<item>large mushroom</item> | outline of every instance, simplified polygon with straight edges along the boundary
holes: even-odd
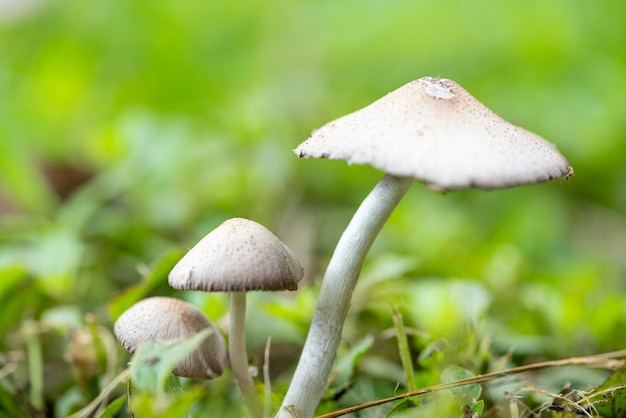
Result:
[[[202,312],[192,305],[182,300],[166,297],[151,297],[138,302],[125,311],[116,321],[114,325],[114,333],[127,351],[133,354],[141,342],[158,340],[173,341],[196,334],[209,327],[212,331],[196,350],[175,367],[173,373],[178,376],[204,380],[213,379],[220,376],[227,361],[227,351],[224,339],[215,326]]]
[[[554,146],[538,136],[503,120],[452,80],[426,77],[411,82],[390,93],[368,106],[329,123],[317,130],[294,151],[300,157],[326,158],[344,160],[350,164],[370,164],[386,173],[358,209],[340,239],[326,270],[315,314],[296,371],[277,417],[311,418],[321,398],[335,357],[351,298],[364,258],[379,231],[414,180],[424,181],[431,189],[446,190],[465,188],[494,189],[541,182],[560,177],[568,178],[574,173],[567,161]]]
[[[169,274],[169,285],[178,289],[212,292],[231,292],[229,336],[229,346],[230,362],[235,380],[239,388],[247,408],[253,417],[260,417],[262,413],[261,405],[253,385],[249,370],[246,350],[245,333],[246,292],[258,290],[272,291],[287,290],[296,290],[299,282],[303,275],[303,269],[291,250],[272,233],[261,225],[248,219],[234,218],[224,222],[198,242],[179,262]]]

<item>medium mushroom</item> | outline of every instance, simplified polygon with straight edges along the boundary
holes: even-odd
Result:
[[[229,356],[234,378],[239,388],[247,408],[253,417],[260,417],[262,413],[260,402],[256,394],[249,371],[245,339],[246,292],[257,290],[275,291],[284,290],[296,290],[299,282],[303,275],[303,269],[291,250],[272,233],[261,225],[248,219],[234,218],[224,222],[198,242],[179,262],[169,274],[169,285],[178,289],[214,292],[231,292],[229,339]]]
[[[114,324],[114,332],[117,338],[130,353],[134,353],[138,346],[145,341],[163,340],[167,341],[181,339],[195,334],[205,329],[209,328],[213,331],[192,354],[176,366],[172,373],[178,376],[207,380],[216,378],[220,376],[227,361],[227,351],[224,339],[215,326],[202,312],[192,305],[182,300],[166,297],[153,297],[139,301],[123,313]]]
[[[411,82],[390,93],[368,106],[329,123],[317,130],[294,151],[300,157],[326,158],[344,160],[350,164],[370,164],[386,173],[358,209],[338,242],[325,274],[315,314],[296,370],[278,416],[307,418],[312,416],[322,396],[335,357],[351,298],[364,258],[379,231],[414,180],[424,181],[430,189],[447,190],[465,188],[494,189],[541,182],[560,177],[568,178],[574,173],[566,159],[547,141],[500,118],[452,80],[426,77]]]

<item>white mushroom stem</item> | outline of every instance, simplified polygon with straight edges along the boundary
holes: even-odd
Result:
[[[256,393],[252,379],[249,370],[245,336],[246,295],[245,292],[232,292],[231,297],[229,335],[229,351],[230,361],[234,379],[240,391],[247,409],[253,418],[262,418],[262,407]]]
[[[337,351],[341,337],[343,324],[349,310],[351,296],[356,284],[364,260],[374,240],[385,223],[414,180],[410,178],[402,178],[386,174],[365,199],[354,215],[339,241],[327,268],[323,281],[316,310],[299,362],[287,393],[277,417],[284,418],[308,418],[312,417],[325,389]]]

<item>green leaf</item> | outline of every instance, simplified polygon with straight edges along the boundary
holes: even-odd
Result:
[[[372,346],[374,342],[373,336],[368,335],[361,340],[346,352],[341,354],[335,361],[329,380],[328,389],[323,400],[328,401],[336,400],[340,397],[349,389],[353,382],[354,373],[361,359],[364,355]]]
[[[364,355],[372,346],[374,342],[374,336],[368,335],[355,345],[346,353],[339,357],[335,363],[330,378],[332,386],[338,388],[346,388],[351,384],[352,378],[360,360]]]
[[[457,400],[462,406],[464,409],[469,409],[469,416],[474,417],[478,417],[482,411],[482,406],[476,406],[481,395],[482,391],[482,387],[478,384],[469,384],[465,385],[450,388]],[[475,375],[465,368],[455,365],[448,367],[442,372],[441,380],[445,383],[451,383],[463,379],[471,378]],[[475,408],[481,412],[477,415],[474,415]]]
[[[170,381],[170,377],[174,368],[191,353],[209,336],[212,331],[211,329],[206,329],[186,339],[174,342],[170,341],[146,341],[140,344],[131,361],[130,366],[130,374],[134,389],[160,395],[177,391],[181,388]]]
[[[391,411],[387,414],[387,417],[391,417],[405,412],[410,409],[415,408],[419,406],[420,405],[411,399],[409,398],[403,400],[394,406]]]
[[[8,388],[5,385],[1,380],[0,382],[0,417],[26,418],[30,416],[22,408],[20,404],[20,398]],[[6,415],[2,414],[6,413]]]
[[[593,390],[585,394],[585,398],[589,400],[589,406],[586,408],[589,412],[594,411],[603,418],[620,418],[626,416],[626,365],[622,367],[609,376],[605,382]]]
[[[139,283],[127,289],[123,292],[115,296],[109,305],[109,314],[114,322],[125,311],[164,281],[167,281],[167,276],[176,263],[179,261],[183,254],[181,250],[177,249],[166,254],[159,259],[156,264],[142,279]]]
[[[177,394],[171,394],[166,397],[159,397],[151,393],[134,393],[129,400],[129,408],[135,417],[191,417],[191,413],[190,409],[193,403],[206,396],[206,391],[200,387],[196,387]],[[208,415],[203,416],[218,416],[220,415]]]
[[[25,269],[21,267],[13,266],[14,267],[9,267],[0,271],[0,298],[8,297],[11,297],[10,293],[13,291],[14,287],[18,285],[21,281],[25,279],[27,274]]]
[[[112,418],[116,417],[118,413],[124,405],[126,403],[127,397],[126,395],[122,395],[111,402],[102,412],[99,418]]]
[[[10,267],[0,271],[0,335],[2,335],[17,324],[19,324],[26,307],[38,300],[36,293],[36,289],[29,279],[26,271],[20,267]]]
[[[480,400],[476,402],[471,406],[472,418],[476,418],[481,417],[484,409],[484,400]]]

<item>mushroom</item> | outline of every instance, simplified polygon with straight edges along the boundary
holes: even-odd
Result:
[[[192,305],[182,300],[166,297],[153,297],[139,301],[123,313],[114,324],[114,333],[128,352],[133,353],[143,341],[165,340],[167,341],[179,339],[193,335],[207,328],[213,331],[192,354],[176,366],[172,373],[178,376],[207,380],[219,377],[222,373],[227,360],[227,351],[224,339],[215,326],[202,312]]]
[[[364,258],[379,231],[414,180],[424,181],[429,188],[441,191],[464,188],[494,189],[541,182],[560,177],[568,178],[574,173],[566,159],[547,141],[500,118],[452,80],[426,77],[411,82],[390,93],[368,106],[329,123],[317,130],[294,151],[298,156],[344,160],[350,164],[370,164],[386,173],[359,207],[340,239],[326,270],[315,314],[296,370],[278,416],[307,418],[312,416],[322,396],[335,357],[351,298]]]
[[[225,292],[231,292],[229,339],[229,355],[234,377],[248,410],[253,417],[261,417],[262,410],[249,372],[245,338],[246,292],[256,290],[296,290],[299,282],[303,275],[303,269],[291,250],[272,233],[261,225],[248,219],[234,218],[224,222],[198,242],[179,262],[169,274],[169,284],[176,289]]]

